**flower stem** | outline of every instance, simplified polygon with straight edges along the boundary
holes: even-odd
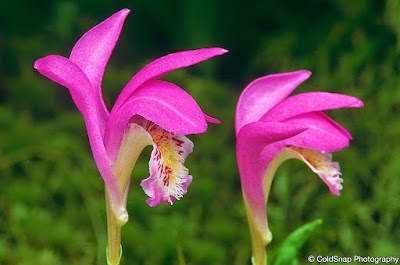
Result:
[[[252,233],[252,249],[253,253],[252,260],[252,265],[267,265],[267,258],[266,247],[265,245],[261,243],[263,239],[257,238],[254,237],[258,237],[257,233]]]
[[[250,231],[251,238],[252,252],[252,265],[267,265],[267,258],[266,247],[272,239],[272,235],[267,224],[267,231],[263,232],[260,232],[257,227],[256,221],[254,218],[247,201],[246,197],[244,195],[244,203],[247,214],[246,213],[247,217]]]
[[[117,220],[110,206],[108,193],[106,188],[106,194],[107,226],[108,242],[106,250],[107,262],[108,265],[119,265],[122,254],[121,239],[121,229],[122,227]]]

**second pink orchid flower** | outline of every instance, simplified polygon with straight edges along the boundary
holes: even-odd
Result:
[[[283,161],[292,158],[296,158],[305,162],[326,184],[333,195],[339,195],[342,188],[342,182],[339,164],[332,161],[330,152],[335,152],[349,145],[351,134],[321,111],[343,108],[359,108],[363,106],[363,102],[355,97],[341,94],[318,92],[309,92],[287,97],[296,87],[310,77],[311,73],[305,70],[293,72],[270,75],[259,78],[249,84],[242,93],[237,104],[236,115],[237,158],[244,200],[252,239],[253,257],[253,265],[266,265],[265,247],[272,239],[272,235],[269,229],[267,220],[266,205],[272,181],[276,170]]]

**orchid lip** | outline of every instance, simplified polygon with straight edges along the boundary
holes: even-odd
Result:
[[[187,188],[192,180],[192,176],[189,175],[188,170],[184,165],[185,159],[193,151],[193,144],[189,139],[182,135],[178,135],[167,131],[152,122],[147,121],[141,126],[151,135],[153,142],[153,149],[149,163],[150,173],[149,177],[141,182],[141,185],[146,194],[150,197],[147,202],[150,206],[154,206],[162,202],[166,204],[173,204],[174,200],[179,200],[187,192]]]

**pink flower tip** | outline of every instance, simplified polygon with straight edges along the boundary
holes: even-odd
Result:
[[[212,117],[205,114],[204,114],[206,121],[211,122],[209,123],[220,124],[221,122],[221,121],[217,119]]]
[[[229,52],[227,49],[221,48],[216,48],[219,49],[221,55],[226,53]]]
[[[130,9],[126,8],[125,8],[120,11],[119,12],[126,14],[130,13],[132,11]]]

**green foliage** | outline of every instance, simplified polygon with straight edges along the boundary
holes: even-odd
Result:
[[[352,133],[354,139],[349,148],[334,154],[334,160],[340,162],[344,180],[344,189],[340,197],[330,196],[327,188],[305,165],[297,161],[287,161],[278,171],[272,187],[268,208],[269,224],[275,238],[267,250],[269,257],[276,257],[284,239],[299,226],[321,217],[325,222],[300,249],[297,257],[300,264],[305,263],[308,255],[371,256],[397,255],[400,244],[399,224],[400,164],[400,107],[400,71],[398,3],[391,1],[259,1],[247,2],[202,0],[192,6],[185,0],[167,1],[161,0],[134,2],[127,6],[117,1],[70,1],[54,0],[45,3],[18,0],[6,2],[0,12],[0,105],[0,264],[105,264],[106,227],[103,183],[92,158],[83,122],[67,91],[36,73],[32,66],[34,60],[52,53],[67,55],[78,37],[96,23],[124,6],[133,9],[106,72],[103,87],[106,101],[109,107],[132,74],[150,60],[169,52],[206,46],[221,46],[231,51],[227,55],[188,69],[175,72],[165,77],[184,88],[194,97],[205,112],[222,120],[220,125],[210,124],[208,133],[188,137],[195,143],[194,153],[187,158],[187,166],[194,178],[187,195],[171,207],[162,205],[151,209],[145,203],[146,197],[139,185],[140,180],[148,176],[148,156],[151,150],[146,148],[134,170],[128,202],[130,220],[123,230],[123,264],[165,265],[170,264],[250,264],[250,243],[235,159],[234,113],[236,102],[241,90],[253,79],[265,74],[309,68],[314,75],[295,92],[318,90],[350,94],[364,99],[365,107],[360,110],[342,110],[329,113]]]
[[[320,225],[322,224],[322,219],[318,219],[314,221],[304,225],[300,227],[290,234],[281,245],[277,252],[277,255],[275,260],[274,265],[295,265],[299,263],[296,257],[298,252],[305,242],[310,236],[313,231]]]

